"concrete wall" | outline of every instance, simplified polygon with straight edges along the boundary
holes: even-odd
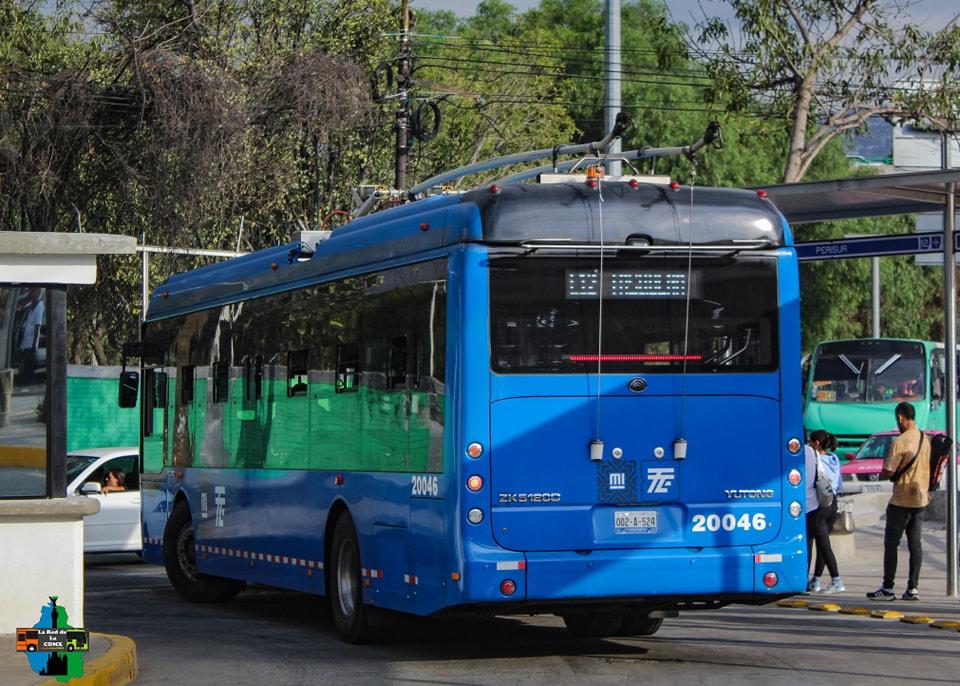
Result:
[[[91,498],[75,497],[57,499],[0,501],[0,619],[0,634],[13,633],[17,627],[31,626],[39,619],[42,606],[49,602],[49,596],[59,596],[58,603],[66,609],[70,626],[83,627],[83,517],[99,511],[99,502]]]

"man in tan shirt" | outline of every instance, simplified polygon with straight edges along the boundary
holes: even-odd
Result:
[[[930,455],[930,442],[916,426],[914,406],[902,401],[895,409],[896,421],[901,434],[892,443],[881,472],[881,479],[887,479],[899,475],[894,482],[892,495],[886,510],[886,520],[884,540],[883,583],[879,589],[866,595],[873,600],[895,600],[894,582],[898,560],[898,547],[902,536],[906,533],[909,551],[909,573],[907,589],[902,596],[902,600],[919,600],[918,583],[922,560],[922,531],[923,511],[930,501],[928,492]]]

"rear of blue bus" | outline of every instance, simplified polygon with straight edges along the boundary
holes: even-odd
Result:
[[[463,552],[462,604],[567,615],[623,609],[642,613],[716,607],[732,602],[763,603],[804,590],[806,578],[797,269],[794,251],[785,244],[752,251],[701,251],[581,250],[545,241],[539,244],[470,244],[455,258],[452,273],[462,275],[461,295],[451,314],[459,328],[461,416],[454,432]]]

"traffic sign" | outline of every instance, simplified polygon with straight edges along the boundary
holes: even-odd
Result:
[[[799,261],[811,261],[873,257],[895,255],[905,255],[935,253],[942,253],[942,233],[925,233],[903,234],[877,237],[849,238],[835,240],[800,243],[795,245]],[[955,234],[955,250],[960,251],[960,234]]]

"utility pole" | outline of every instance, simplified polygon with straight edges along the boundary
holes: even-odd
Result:
[[[620,0],[605,0],[606,19],[605,52],[605,83],[604,130],[609,131],[613,129],[617,115],[621,109],[621,45]],[[617,160],[607,162],[607,173],[612,176],[621,176],[621,162]],[[617,137],[608,148],[608,153],[614,155],[621,152],[621,140]]]
[[[407,89],[409,85],[412,65],[412,52],[410,34],[408,0],[401,0],[401,35],[400,56],[398,64],[397,77],[396,143],[395,188],[402,191],[406,185],[406,172],[408,157],[408,148],[409,110]]]

